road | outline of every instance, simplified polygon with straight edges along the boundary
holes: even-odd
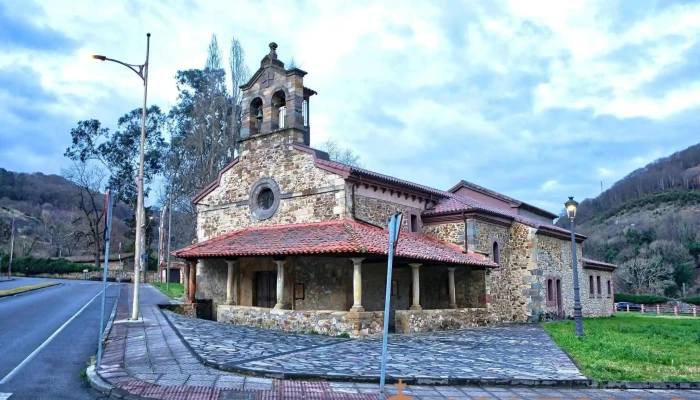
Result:
[[[81,376],[95,354],[98,338],[102,282],[32,278],[18,278],[10,282],[0,282],[0,290],[8,288],[53,281],[58,285],[0,299],[0,400],[11,393],[10,400],[31,399],[67,399],[76,400],[105,398],[102,394],[90,388],[85,378]],[[106,313],[105,320],[107,320],[118,292],[119,284],[111,284],[107,290]]]

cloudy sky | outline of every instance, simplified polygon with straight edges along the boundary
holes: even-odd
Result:
[[[598,193],[634,169],[700,141],[700,1],[635,0],[623,1],[366,1],[304,0],[292,1],[230,0],[184,1],[88,0],[62,1],[0,0],[0,167],[25,172],[58,173],[67,163],[62,155],[70,140],[69,130],[81,119],[97,118],[113,129],[119,116],[141,105],[142,86],[138,77],[117,64],[92,61],[88,54],[97,53],[132,63],[144,62],[146,32],[152,33],[149,102],[168,110],[177,94],[173,77],[178,69],[202,68],[212,33],[224,48],[235,35],[245,48],[249,68],[254,72],[272,40],[279,44],[278,55],[284,61],[292,59],[308,73],[304,84],[319,92],[311,101],[312,146],[331,138],[359,153],[366,168],[445,190],[462,178],[556,212],[570,194],[580,200]]]

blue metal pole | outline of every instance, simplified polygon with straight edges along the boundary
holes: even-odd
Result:
[[[108,190],[107,197],[105,239],[105,249],[103,275],[103,287],[101,299],[102,300],[99,330],[98,351],[96,363],[96,370],[99,370],[101,365],[102,347],[105,312],[106,292],[106,285],[108,272],[109,252],[109,247],[111,231],[112,209],[112,198]]]
[[[394,246],[400,226],[401,217],[399,218],[401,214],[396,214],[390,218],[388,225],[389,233],[388,259],[385,301],[383,335],[380,377],[380,400],[385,398],[384,390],[385,384],[386,366],[388,346],[388,330],[390,310],[390,302]]]

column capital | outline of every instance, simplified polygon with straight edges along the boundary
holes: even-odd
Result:
[[[195,267],[198,263],[199,260],[197,259],[187,259],[186,261],[190,266]]]
[[[408,265],[415,269],[417,269],[421,267],[422,265],[422,263],[409,263]]]
[[[283,267],[285,265],[286,259],[273,259],[273,260],[276,264],[279,267]]]
[[[456,267],[447,267],[447,270],[450,272],[454,272],[456,269]]]
[[[361,265],[364,259],[365,258],[350,258],[351,262],[352,260],[353,265]]]

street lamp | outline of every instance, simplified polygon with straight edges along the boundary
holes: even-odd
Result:
[[[582,318],[582,306],[580,300],[580,294],[578,268],[576,244],[575,240],[574,221],[576,215],[578,204],[571,196],[565,204],[567,215],[570,220],[571,239],[572,251],[573,274],[574,292],[574,309],[575,333],[577,337],[584,337],[583,323]]]
[[[103,61],[111,61],[125,66],[136,73],[143,80],[144,86],[144,90],[142,114],[142,121],[140,143],[139,170],[138,177],[138,191],[136,217],[136,225],[134,275],[134,287],[132,315],[132,320],[138,320],[139,316],[139,297],[140,269],[143,264],[142,254],[143,250],[141,242],[144,235],[144,195],[143,188],[145,133],[146,113],[147,91],[149,57],[150,45],[150,33],[147,33],[147,39],[146,60],[144,64],[139,65],[129,64],[101,55],[93,55],[92,58]]]

